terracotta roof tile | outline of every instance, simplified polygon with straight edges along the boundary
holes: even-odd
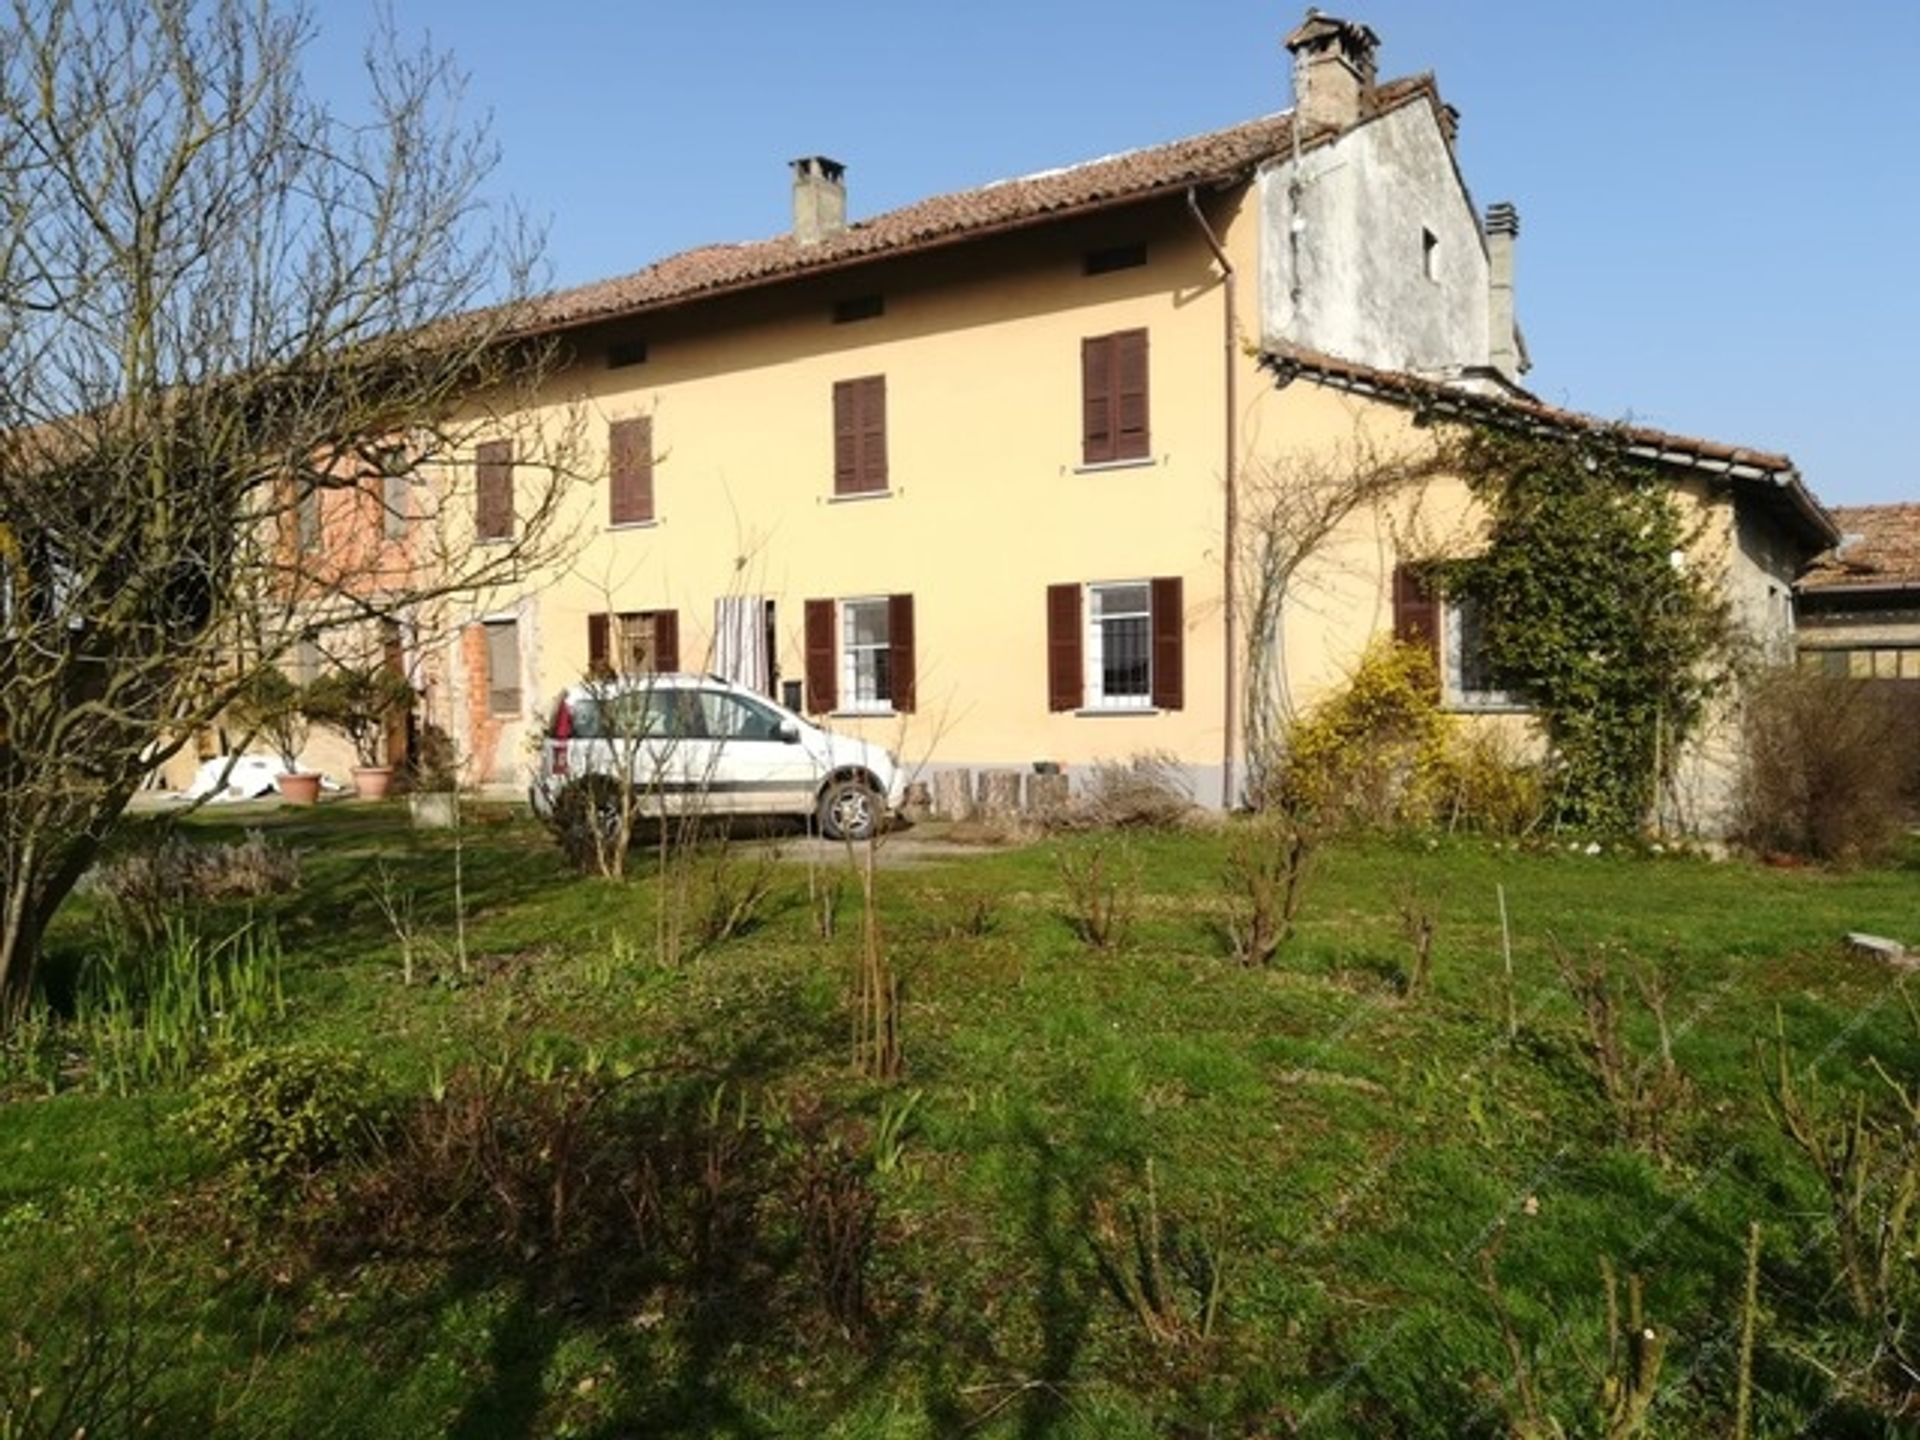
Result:
[[[1799,583],[1805,589],[1907,587],[1920,585],[1920,503],[1836,507],[1830,512],[1842,536],[1840,544],[1820,557]]]
[[[1614,421],[1548,404],[1523,391],[1474,389],[1433,378],[1372,367],[1296,346],[1271,347],[1262,361],[1283,379],[1302,374],[1346,388],[1380,395],[1464,419],[1508,420],[1559,432],[1611,436],[1633,454],[1669,465],[1722,471],[1733,478],[1767,483],[1781,494],[1813,546],[1832,544],[1837,532],[1827,514],[1806,488],[1794,462],[1786,455]]]
[[[927,199],[849,225],[843,233],[806,247],[787,235],[746,243],[709,245],[673,255],[634,273],[548,294],[531,303],[526,330],[544,331],[609,319],[749,286],[908,253],[941,244],[1181,189],[1249,176],[1259,164],[1292,148],[1292,112],[1283,112],[1207,134]],[[1441,104],[1432,76],[1426,73],[1379,85],[1368,101],[1368,119],[1425,96],[1438,109]],[[1302,150],[1328,142],[1337,132],[1318,126],[1300,136]]]

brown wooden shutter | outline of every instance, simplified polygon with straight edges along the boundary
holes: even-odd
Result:
[[[884,492],[889,486],[886,410],[886,381],[884,376],[873,376],[861,381],[859,468],[860,472],[859,488],[863,492]]]
[[[886,416],[886,384],[884,375],[834,383],[833,400],[834,443],[834,493],[840,495],[884,492],[888,487]]]
[[[1118,460],[1146,458],[1149,454],[1148,333],[1144,328],[1111,336],[1114,352],[1114,425],[1113,458]]]
[[[588,663],[587,670],[589,675],[600,680],[613,674],[610,639],[611,627],[611,617],[605,613],[592,613],[587,618],[588,640]]]
[[[612,422],[609,427],[610,480],[609,491],[609,525],[640,524],[654,519],[653,466],[651,417],[639,416]]]
[[[841,495],[857,493],[859,477],[859,381],[841,381],[835,383],[833,390],[834,464],[834,494]]]
[[[514,507],[511,441],[493,441],[480,444],[476,449],[476,536],[484,540],[507,539],[512,537],[514,529]]]
[[[836,604],[831,600],[809,599],[804,606],[806,709],[811,714],[827,714],[837,708],[837,648],[835,642]]]
[[[915,633],[913,596],[908,593],[889,596],[890,703],[897,713],[913,713],[916,704]]]
[[[1151,581],[1152,703],[1156,708],[1179,711],[1184,706],[1184,636],[1183,583],[1181,577],[1159,577]]]
[[[1083,464],[1103,463],[1114,459],[1113,372],[1113,336],[1084,338],[1082,349],[1083,413]]]
[[[1078,710],[1084,701],[1083,641],[1081,619],[1082,590],[1078,583],[1049,585],[1047,593],[1048,672],[1048,707],[1053,712]]]
[[[679,631],[677,609],[652,611],[654,669],[662,673],[678,672],[680,665]]]
[[[1404,564],[1397,564],[1393,572],[1392,591],[1394,637],[1396,641],[1425,647],[1432,658],[1437,675],[1441,666],[1438,601],[1430,580],[1422,571]]]

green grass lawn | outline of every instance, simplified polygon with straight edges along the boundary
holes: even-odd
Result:
[[[1502,1435],[1511,1365],[1478,1268],[1490,1241],[1515,1332],[1536,1355],[1541,1387],[1580,1434],[1604,1319],[1601,1259],[1644,1277],[1648,1318],[1671,1338],[1652,1435],[1728,1434],[1745,1227],[1766,1225],[1758,1433],[1888,1434],[1828,1391],[1819,1366],[1835,1345],[1818,1187],[1765,1114],[1753,1047],[1774,1025],[1836,1085],[1869,1091],[1869,1056],[1912,1077],[1920,1050],[1888,969],[1844,953],[1839,936],[1855,928],[1920,940],[1920,852],[1893,868],[1849,873],[1418,839],[1342,843],[1323,854],[1296,937],[1268,971],[1237,968],[1221,940],[1223,839],[1215,833],[1132,839],[1136,922],[1117,950],[1090,951],[1068,923],[1056,843],[880,870],[881,933],[903,986],[904,1079],[889,1087],[858,1078],[847,1060],[859,903],[849,889],[833,940],[818,937],[805,865],[783,862],[760,926],[666,967],[655,958],[658,885],[649,874],[622,885],[570,876],[538,827],[500,811],[470,824],[463,852],[470,974],[453,970],[452,842],[407,828],[403,807],[345,805],[192,819],[192,838],[232,839],[254,824],[303,855],[299,891],[266,905],[288,960],[280,1036],[359,1051],[399,1096],[423,1096],[472,1058],[534,1051],[634,1066],[633,1104],[784,1117],[782,1134],[842,1136],[877,1205],[864,1283],[871,1323],[851,1334],[818,1299],[823,1263],[799,1242],[717,1270],[626,1241],[589,1256],[475,1249],[333,1253],[308,1241],[316,1222],[239,1212],[176,1120],[183,1091],[102,1095],[76,1067],[53,1097],[17,1078],[0,1110],[0,1301],[51,1353],[116,1304],[137,1313],[158,1433],[315,1436]],[[1623,1146],[1584,1061],[1553,946],[1659,967],[1686,1093],[1664,1161]],[[1197,1316],[1205,1271],[1219,1272],[1219,1316],[1208,1336],[1155,1340],[1109,1274],[1146,1215],[1151,1182],[1175,1313]],[[384,872],[444,952],[436,974],[409,988],[373,892]],[[61,920],[48,973],[55,995],[109,940],[100,900],[83,896]],[[1400,902],[1411,887],[1439,912],[1432,987],[1406,999]],[[1520,1035],[1508,1040],[1497,886],[1510,911]],[[792,1194],[760,1200],[755,1235],[807,1234]],[[881,1161],[864,1150],[909,1097],[902,1139]],[[1656,1049],[1653,1021],[1635,1004],[1628,1032],[1643,1054]],[[198,917],[214,929],[241,922],[230,908]],[[136,1264],[132,1289],[100,1282]]]

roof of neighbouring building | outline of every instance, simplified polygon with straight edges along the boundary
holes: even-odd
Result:
[[[588,324],[798,276],[906,254],[1045,221],[1249,177],[1259,165],[1291,151],[1295,145],[1293,114],[1290,110],[1206,134],[927,199],[850,224],[843,232],[807,246],[786,235],[746,243],[709,245],[675,254],[633,273],[547,294],[532,301],[526,329],[537,332]],[[1363,119],[1372,119],[1424,98],[1440,112],[1443,106],[1431,73],[1381,83],[1368,96]],[[1303,127],[1297,143],[1302,151],[1327,143],[1340,133],[1326,126]]]
[[[1613,421],[1548,404],[1515,387],[1469,388],[1455,382],[1369,366],[1295,346],[1275,346],[1263,354],[1263,363],[1283,381],[1302,376],[1339,388],[1399,402],[1430,415],[1463,420],[1484,420],[1563,434],[1574,433],[1613,438],[1628,454],[1662,464],[1724,475],[1731,479],[1766,485],[1813,549],[1834,545],[1840,531],[1806,486],[1794,462],[1787,455],[1687,436],[1625,422]],[[1489,386],[1502,385],[1493,377],[1486,377]]]
[[[1920,502],[1834,507],[1831,514],[1839,532],[1838,543],[1819,558],[1799,582],[1801,589],[1822,590],[1920,589]]]

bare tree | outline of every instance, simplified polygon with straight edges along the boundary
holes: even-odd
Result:
[[[516,586],[564,541],[560,520],[577,426],[533,423],[532,392],[549,368],[544,350],[523,340],[533,243],[484,197],[492,146],[459,116],[460,77],[441,53],[406,50],[383,28],[366,51],[367,103],[347,115],[307,87],[299,66],[314,29],[308,14],[265,0],[14,0],[0,53],[0,1024],[27,998],[44,929],[147,774],[214,719],[246,682],[306,637],[416,619],[453,600]]]
[[[1416,495],[1447,468],[1442,448],[1423,437],[1402,450],[1388,447],[1357,425],[1351,439],[1338,447],[1299,452],[1247,467],[1242,498],[1238,590],[1245,650],[1245,757],[1249,793],[1257,808],[1265,798],[1293,715],[1284,625],[1290,606],[1297,601],[1310,562],[1324,558],[1352,517],[1410,493]]]

